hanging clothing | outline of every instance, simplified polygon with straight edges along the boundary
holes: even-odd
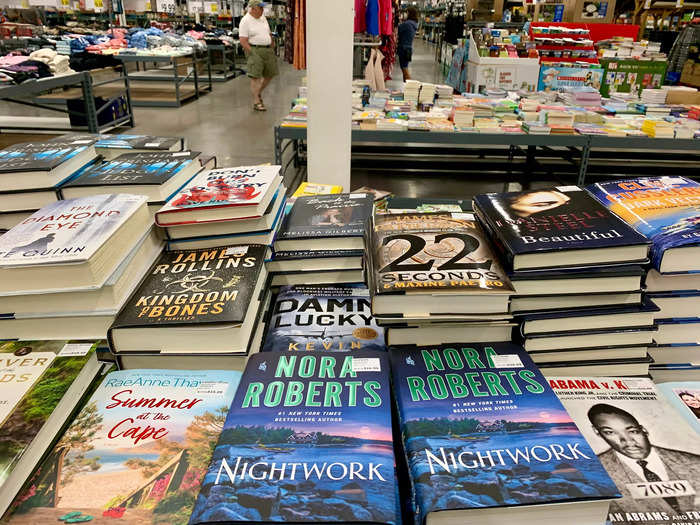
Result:
[[[391,74],[396,60],[397,50],[397,39],[396,32],[394,31],[389,35],[382,37],[382,44],[379,49],[379,50],[384,56],[382,63],[383,76],[385,80],[391,79]]]
[[[355,33],[364,33],[366,30],[366,4],[367,0],[355,0],[355,7],[354,30]]]
[[[295,0],[294,37],[294,57],[293,64],[296,70],[301,70],[306,69],[306,48],[305,33],[306,25],[305,21],[306,5],[306,0]]]
[[[371,35],[376,36],[380,35],[380,23],[379,0],[367,0],[365,17],[366,21],[366,32]]]
[[[392,0],[379,0],[379,31],[381,35],[391,35],[393,32],[393,11]]]
[[[378,50],[373,48],[371,51],[369,60],[365,69],[365,78],[368,82],[372,91],[385,91],[384,74],[382,67],[382,62],[384,55]]]
[[[284,43],[284,58],[287,63],[293,64],[294,60],[294,41],[295,1],[291,0],[288,0],[286,6],[285,32]]]

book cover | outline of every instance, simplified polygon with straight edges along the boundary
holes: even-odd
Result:
[[[616,485],[623,497],[611,503],[609,521],[614,525],[635,525],[641,522],[653,525],[666,525],[695,522],[700,511],[698,498],[700,493],[700,443],[695,432],[676,411],[667,404],[650,379],[617,377],[552,377],[548,381],[576,423]]]
[[[146,196],[123,194],[112,194],[86,197],[55,202],[44,207],[19,223],[0,238],[0,268],[46,264],[67,264],[84,262],[90,259],[95,253],[146,201]]]
[[[9,523],[50,523],[69,512],[77,512],[96,521],[106,518],[125,523],[149,523],[187,524],[203,476],[240,378],[240,372],[223,371],[129,370],[114,372],[107,375],[29,482],[28,487],[13,503],[15,509]]]
[[[194,250],[180,250],[164,252],[149,272],[141,284],[125,303],[110,329],[126,327],[173,326],[218,323],[239,324],[244,320],[249,304],[258,299],[252,296],[263,266],[267,247],[262,245],[250,245]]]
[[[321,250],[317,251],[305,250],[280,250],[273,253],[270,260],[273,261],[296,260],[304,260],[314,258],[331,258],[354,257],[361,257],[365,254],[363,250]]]
[[[378,326],[371,312],[369,291],[364,285],[350,286],[296,286],[282,287],[276,299],[268,324],[267,334],[262,351],[314,350],[328,351],[385,350],[384,328]]]
[[[517,192],[480,194],[474,197],[474,204],[479,213],[479,217],[489,224],[491,232],[503,243],[510,261],[514,255],[566,250],[603,248],[648,243],[648,239],[621,220],[583,189],[576,186],[568,186]]]
[[[129,150],[132,149],[144,149],[158,151],[164,151],[173,150],[177,145],[182,143],[182,139],[178,137],[163,137],[146,135],[128,134],[102,134],[80,133],[69,133],[49,140],[55,142],[79,143],[85,140],[94,140],[96,148]]]
[[[313,352],[297,353],[290,352],[256,354],[250,357],[204,480],[191,520],[192,524],[238,521],[267,522],[307,522],[330,521],[398,524],[394,455],[392,444],[391,403],[388,359],[385,352],[359,351],[351,354]]]
[[[695,381],[693,382],[670,382],[657,384],[657,387],[665,398],[694,429],[700,434],[700,382]]]
[[[394,387],[415,496],[416,512],[422,521],[428,513],[442,510],[538,504],[617,497],[615,486],[537,367],[521,347],[509,343],[485,344],[465,344],[395,348],[390,351]]]
[[[0,173],[7,173],[33,171],[50,171],[92,146],[95,140],[86,140],[77,143],[65,141],[45,142],[40,143],[32,142],[17,144],[0,151]]]
[[[12,470],[78,375],[90,357],[98,343],[77,341],[9,341],[0,343],[0,489]]]
[[[89,186],[132,185],[160,185],[166,182],[196,159],[201,154],[197,152],[163,152],[145,153],[125,153],[114,159],[91,167],[78,177],[72,180],[62,187]]]
[[[373,208],[373,198],[366,194],[336,194],[298,197],[295,201],[290,211],[287,215],[278,234],[277,239],[281,240],[327,238],[332,237],[355,237],[364,235],[366,221],[371,216]]]
[[[370,234],[370,273],[373,277],[376,293],[417,291],[450,292],[512,293],[513,289],[483,231],[472,214],[458,213],[426,213],[418,214],[376,215]]]
[[[666,249],[700,243],[700,223],[697,219],[700,202],[700,183],[682,177],[662,176],[654,177],[610,181],[591,185],[586,188],[603,204],[637,230],[652,240],[650,256],[655,267],[660,270],[661,260]]]
[[[280,166],[264,166],[234,167],[230,168],[218,168],[202,172],[197,175],[165,204],[158,213],[175,213],[180,210],[256,205],[260,203],[269,191],[274,191],[281,180],[279,176]]]

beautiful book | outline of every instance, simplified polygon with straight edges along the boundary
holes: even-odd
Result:
[[[362,249],[366,223],[373,211],[373,198],[369,194],[339,194],[298,197],[282,224],[274,245],[275,251],[296,250],[347,250]]]
[[[264,265],[267,247],[260,245],[244,245],[197,250],[164,252],[136,290],[126,302],[108,332],[110,347],[114,353],[145,351],[168,353],[178,352],[193,353],[220,353],[241,354],[246,353],[256,317],[266,276]]]
[[[641,303],[642,295],[640,290],[631,292],[570,294],[564,295],[554,295],[546,294],[511,297],[510,312],[515,315],[536,312],[557,311],[561,308],[566,309],[586,309],[595,307],[627,306]]]
[[[700,291],[696,290],[691,291],[661,292],[646,293],[646,297],[660,309],[654,315],[655,319],[682,318],[693,318],[700,317]]]
[[[171,197],[156,214],[156,223],[161,226],[169,226],[181,224],[195,224],[205,222],[238,219],[249,219],[262,217],[281,183],[280,166],[263,165],[231,168],[218,168],[202,172],[195,177],[177,193]]]
[[[0,516],[7,510],[13,499],[37,466],[43,455],[53,444],[75,412],[81,399],[103,366],[96,359],[94,350],[98,344],[92,341],[23,341],[0,342],[0,442]]]
[[[648,352],[654,363],[654,366],[663,365],[681,364],[700,363],[700,343],[696,342],[682,344],[670,344],[666,345],[658,344],[653,344],[648,347]]]
[[[250,358],[207,471],[190,521],[192,525],[246,521],[260,523],[286,522],[311,523],[330,521],[357,523],[399,524],[398,499],[392,438],[391,399],[388,358],[385,352],[359,351],[351,354],[317,352],[256,354]]]
[[[576,525],[604,523],[610,499],[619,495],[614,484],[538,369],[521,347],[509,343],[487,344],[464,343],[426,347],[405,346],[391,349],[392,375],[404,444],[408,458],[417,523],[542,523],[545,517],[550,523],[571,521],[574,515]]]
[[[376,314],[400,314],[404,316],[435,314],[460,314],[477,313],[486,314],[507,312],[509,295],[513,294],[513,289],[485,235],[472,214],[456,213],[377,215],[371,223],[367,241],[369,287],[372,295],[372,311]]]
[[[570,294],[628,292],[641,290],[641,280],[645,273],[645,269],[640,266],[619,265],[618,266],[589,267],[558,269],[547,269],[515,272],[508,274],[517,296],[557,294]]]
[[[631,345],[649,345],[656,336],[655,325],[650,325],[638,327],[619,327],[603,329],[593,329],[557,332],[528,334],[524,339],[522,344],[527,351],[551,351],[559,349],[592,348]]]
[[[476,214],[495,244],[505,257],[504,263],[508,269],[515,270],[643,262],[647,259],[649,241],[602,205],[586,191],[576,186],[568,186],[517,192],[480,194],[474,197],[473,203]]]
[[[60,187],[64,198],[68,199],[107,193],[131,193],[148,196],[148,202],[163,202],[198,172],[200,167],[196,160],[200,153],[186,151],[182,152],[128,153],[120,155],[112,160],[93,166]]]
[[[365,286],[305,286],[283,287],[278,294],[271,313],[263,351],[315,350],[324,351],[355,351],[360,349],[375,350],[385,350],[384,329],[378,326],[371,313],[369,292]]]
[[[668,403],[672,405],[697,433],[700,434],[700,382],[696,381],[690,382],[673,382],[657,383],[657,387]]]
[[[0,151],[0,191],[5,191],[54,187],[96,157],[94,146],[94,140],[87,139],[79,143],[69,142],[32,142],[17,144]]]
[[[14,227],[0,238],[0,293],[21,294],[27,291],[55,291],[82,288],[100,288],[137,242],[150,227],[152,220],[146,207],[146,197],[127,194],[109,194],[55,202],[41,209]]]
[[[655,343],[664,345],[673,344],[691,344],[699,341],[698,335],[700,332],[700,317],[688,317],[690,318],[664,319],[655,319],[655,326],[656,330],[653,337]]]
[[[103,380],[30,480],[25,491],[15,499],[9,523],[43,523],[56,522],[68,514],[85,517],[82,521],[108,522],[186,525],[213,448],[241,376],[240,372],[226,371],[137,369],[110,373]]]
[[[700,224],[697,219],[697,207],[700,202],[700,183],[683,177],[662,176],[654,177],[610,181],[591,185],[586,188],[613,212],[651,240],[652,244],[650,254],[653,266],[661,273],[700,271]]]
[[[696,291],[700,291],[700,273],[661,274],[655,268],[650,268],[646,275],[644,285],[645,291],[655,293],[653,292]]]
[[[296,250],[288,251],[275,251],[266,263],[267,268],[270,273],[307,272],[338,270],[361,270],[363,266],[364,250],[325,250],[321,251],[303,250]]]
[[[667,525],[694,521],[700,510],[697,496],[700,492],[700,441],[697,434],[675,410],[671,408],[659,393],[651,379],[635,377],[578,377],[549,377],[549,383],[587,440],[616,485],[623,497],[611,503],[608,519],[612,524],[635,525],[643,522],[655,525]]]

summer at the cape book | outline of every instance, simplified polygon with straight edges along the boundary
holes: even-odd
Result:
[[[275,242],[275,251],[294,250],[345,250],[362,249],[367,220],[372,215],[373,205],[373,197],[367,194],[331,194],[322,195],[298,197],[283,222]]]
[[[576,185],[519,192],[482,194],[474,197],[474,206],[478,217],[484,225],[495,244],[504,255],[508,268],[516,271],[526,269],[637,262],[646,260],[649,240],[609,211],[587,192]]]
[[[565,524],[570,513],[576,513],[578,524],[604,523],[609,499],[619,495],[616,487],[536,366],[521,347],[509,343],[485,344],[463,343],[439,346],[392,348],[390,352],[394,388],[408,461],[419,523],[447,521],[454,524],[461,517],[464,523],[480,523],[480,513],[492,523],[498,522],[493,516],[501,515],[505,523],[531,523],[534,510],[518,508],[524,506],[544,506],[547,517],[554,523],[557,517]]]
[[[272,165],[262,165],[230,168],[219,168],[201,172],[169,200],[156,214],[156,222],[162,226],[213,221],[262,217],[282,180],[280,173],[280,166]]]
[[[262,353],[250,357],[217,444],[192,515],[191,524],[250,521],[256,523],[281,522],[312,523],[330,521],[349,523],[398,524],[398,503],[392,435],[389,364],[386,352],[360,351],[354,353],[296,352]]]
[[[591,185],[587,188],[593,195],[613,212],[651,240],[652,244],[650,254],[653,266],[662,273],[670,273],[692,271],[700,271],[700,221],[698,221],[698,206],[700,202],[700,183],[682,177],[662,176],[654,177],[610,181]]]
[[[385,350],[384,329],[378,326],[372,314],[369,293],[365,286],[355,285],[345,286],[300,286],[282,287],[276,299],[270,318],[263,351],[317,350],[326,351]]]
[[[43,455],[71,417],[82,397],[101,368],[94,356],[94,350],[97,344],[91,341],[9,341],[0,343],[0,516],[4,513]]]
[[[668,404],[650,379],[637,377],[549,377],[550,384],[616,485],[623,497],[611,503],[608,521],[611,525],[676,525],[682,523],[696,523],[700,514],[700,441],[694,429],[689,426],[680,414]]]
[[[30,480],[26,489],[13,503],[12,524],[58,523],[59,518],[70,512],[92,517],[92,521],[123,523],[186,525],[219,432],[241,376],[240,372],[195,370],[137,370],[109,373]]]

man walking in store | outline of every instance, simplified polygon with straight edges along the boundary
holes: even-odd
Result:
[[[247,75],[250,79],[253,99],[253,108],[257,111],[266,111],[262,98],[262,93],[274,76],[278,74],[277,60],[273,46],[273,41],[268,22],[264,14],[265,3],[261,0],[248,0],[248,12],[241,20],[239,27],[239,34],[240,42],[247,56]]]
[[[414,38],[418,28],[418,10],[413,6],[407,8],[407,19],[398,26],[398,32],[397,53],[399,60],[400,66],[402,70],[404,82],[412,78],[408,68],[412,58]]]

